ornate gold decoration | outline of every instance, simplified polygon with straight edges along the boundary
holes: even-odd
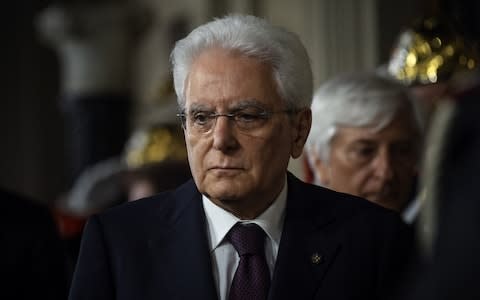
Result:
[[[132,135],[126,146],[125,153],[125,157],[128,168],[137,168],[147,164],[167,160],[187,160],[187,155],[183,132],[179,126],[173,125],[157,125],[145,129],[139,130]]]
[[[429,84],[447,80],[453,75],[459,72],[466,72],[476,69],[480,61],[477,49],[465,43],[464,38],[454,31],[448,23],[433,17],[418,21],[413,27],[401,33],[393,50],[388,66],[388,73],[398,80],[408,85],[421,84]]]

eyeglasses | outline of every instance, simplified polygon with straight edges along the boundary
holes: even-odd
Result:
[[[212,130],[216,123],[217,117],[224,117],[234,121],[235,126],[241,131],[246,132],[251,132],[263,128],[271,117],[275,114],[284,113],[291,114],[295,112],[295,110],[268,111],[264,109],[256,107],[249,107],[247,108],[243,108],[234,112],[222,114],[210,111],[205,111],[199,110],[188,113],[183,112],[176,115],[181,118],[182,127],[187,131],[193,134],[207,134]]]

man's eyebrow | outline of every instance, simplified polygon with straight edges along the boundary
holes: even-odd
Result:
[[[261,109],[265,109],[265,104],[260,101],[254,98],[249,98],[247,99],[241,100],[235,103],[234,103],[227,108],[231,111],[236,111],[244,109],[253,107]],[[189,113],[192,113],[200,111],[214,111],[214,108],[212,106],[203,104],[204,103],[192,103],[189,108],[188,107],[186,111]]]
[[[192,112],[203,111],[210,111],[212,110],[211,107],[208,106],[203,104],[198,103],[194,103],[188,108],[188,112]]]
[[[245,99],[238,102],[231,106],[230,109],[235,110],[239,110],[252,107],[263,109],[265,108],[265,107],[264,103],[263,103],[258,100],[254,98],[249,98],[251,99]]]
[[[366,146],[375,145],[376,143],[377,142],[373,139],[363,138],[356,140],[351,143],[352,146]]]

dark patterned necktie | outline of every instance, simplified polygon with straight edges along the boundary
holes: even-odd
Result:
[[[257,224],[250,224],[242,225],[238,223],[229,231],[227,238],[236,250],[240,257],[240,260],[231,285],[229,296],[228,300],[263,300],[267,299],[270,283],[270,275],[268,266],[266,262],[264,245],[265,241],[265,232]]]

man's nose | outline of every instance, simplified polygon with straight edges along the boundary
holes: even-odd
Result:
[[[234,126],[235,126],[234,122],[229,118],[225,116],[218,116],[215,121],[212,131],[213,141],[213,148],[219,150],[223,152],[230,151],[238,146],[238,141],[236,137],[235,130]]]
[[[373,163],[374,173],[376,177],[381,179],[384,180],[389,180],[393,178],[394,176],[393,162],[388,150],[381,150],[377,155],[374,160]]]

